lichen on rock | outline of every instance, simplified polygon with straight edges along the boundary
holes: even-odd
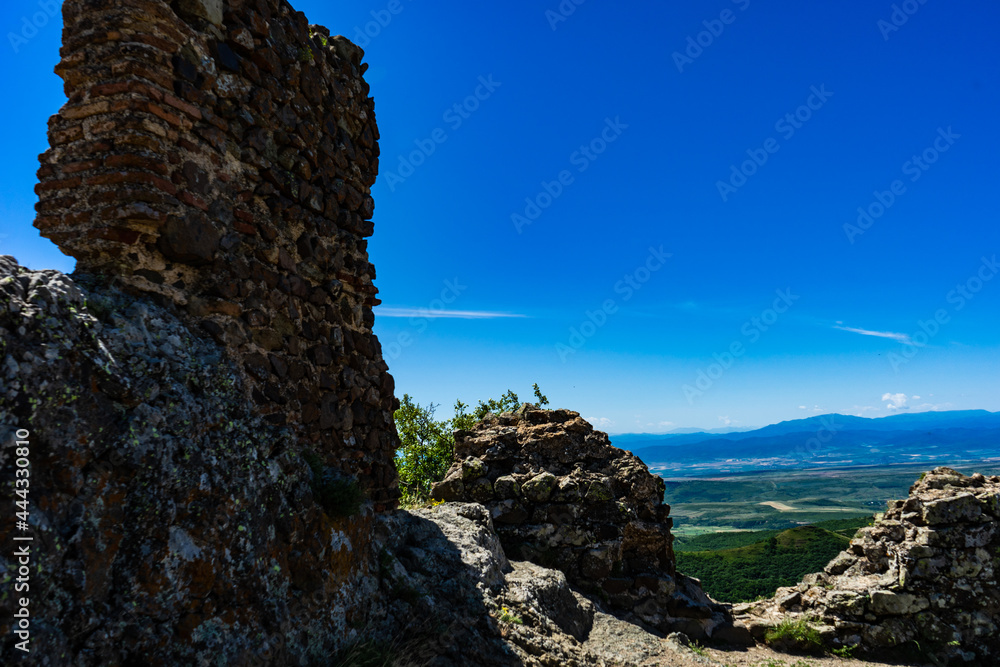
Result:
[[[328,516],[312,496],[311,474],[290,429],[270,424],[247,398],[240,371],[215,342],[190,328],[175,313],[95,279],[24,269],[9,257],[0,257],[0,459],[5,497],[14,497],[15,432],[26,428],[30,445],[30,533],[34,540],[31,606],[38,639],[32,648],[35,659],[53,664],[110,665],[127,663],[139,655],[152,664],[200,663],[208,657],[234,662],[264,652],[285,661],[334,650],[353,623],[364,619],[353,599],[374,593],[378,582],[366,567],[367,550],[335,549],[336,537],[363,545],[370,542],[371,509],[346,518]],[[0,599],[5,655],[11,655],[13,594]],[[9,583],[18,569],[9,550],[0,555],[0,580]]]

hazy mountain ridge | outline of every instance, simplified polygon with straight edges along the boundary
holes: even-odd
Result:
[[[833,414],[783,422],[752,431],[724,434],[698,433],[624,440],[646,464],[743,460],[756,460],[767,467],[771,465],[801,464],[805,465],[894,463],[968,459],[982,459],[1000,456],[1000,413],[974,410],[892,415],[876,419]]]

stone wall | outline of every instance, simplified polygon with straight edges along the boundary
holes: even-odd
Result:
[[[518,412],[489,417],[469,431],[455,431],[455,462],[444,480],[433,487],[432,495],[437,499],[483,503],[490,511],[500,539],[509,558],[530,561],[564,572],[569,582],[607,604],[608,608],[625,613],[664,632],[681,631],[695,638],[713,637],[743,642],[749,638],[743,629],[734,627],[725,606],[714,603],[705,595],[697,581],[676,573],[668,505],[663,504],[664,482],[632,454],[612,446],[606,434],[594,430],[578,413],[566,410],[542,410],[525,403]]]
[[[965,476],[949,468],[938,468],[924,475],[911,489],[909,498],[891,502],[887,511],[870,527],[861,529],[846,550],[827,565],[824,572],[807,576],[799,586],[780,589],[772,600],[742,605],[737,609],[758,637],[783,620],[801,618],[813,624],[830,647],[851,647],[874,652],[891,650],[895,656],[906,650],[913,656],[932,657],[936,664],[996,664],[1000,658],[1000,639],[997,634],[1000,611],[1000,589],[997,578],[1000,571],[1000,477]]]
[[[378,133],[360,48],[307,20],[282,0],[68,0],[64,4],[64,42],[57,71],[64,81],[68,102],[49,122],[50,149],[40,157],[37,228],[77,261],[77,274],[96,274],[177,307],[224,346],[247,374],[246,391],[270,424],[288,424],[331,465],[360,480],[379,510],[394,507],[398,492],[392,457],[395,447],[393,382],[372,332],[375,272],[366,252],[374,206],[370,191],[378,170]]]

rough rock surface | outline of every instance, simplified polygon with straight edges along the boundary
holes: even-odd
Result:
[[[525,403],[517,412],[488,417],[469,431],[456,431],[455,461],[444,480],[433,487],[433,498],[478,502],[488,507],[505,550],[511,558],[526,560],[564,572],[570,583],[606,602],[611,609],[623,611],[661,631],[681,631],[695,638],[711,636],[720,628],[721,636],[737,641],[749,639],[744,630],[732,627],[726,607],[709,600],[695,580],[676,574],[668,506],[663,504],[664,483],[633,454],[613,447],[604,433],[594,430],[578,413],[566,410],[542,410]]]
[[[426,510],[400,511],[378,517],[383,584],[389,603],[384,623],[396,635],[402,664],[454,667],[476,664],[484,667],[524,665],[530,667],[592,666],[597,667],[635,667],[648,664],[696,664],[679,660],[687,649],[650,633],[642,627],[609,614],[568,584],[564,573],[524,561],[508,561],[494,531],[490,513],[482,505],[471,503],[446,503]]]
[[[813,623],[831,646],[858,646],[867,652],[906,646],[941,660],[983,665],[1000,663],[1000,638],[997,626],[1000,602],[997,574],[1000,563],[1000,477],[965,476],[949,468],[936,468],[914,484],[907,499],[894,501],[872,527],[862,528],[845,551],[827,565],[824,572],[808,576],[796,587],[779,589],[772,600],[737,606],[737,610],[758,637],[785,618],[803,617]]]
[[[568,583],[564,573],[525,561],[508,561],[494,534],[490,513],[479,504],[447,503],[426,510],[400,511],[377,518],[385,598],[389,599],[381,633],[393,635],[393,666],[433,665],[437,667],[506,667],[514,665],[532,667],[695,667],[809,665],[813,667],[857,667],[880,664],[832,657],[800,661],[760,645],[749,649],[716,644],[711,648],[698,646],[680,632],[665,637],[606,609],[602,601],[589,599]]]
[[[36,228],[77,260],[76,273],[102,276],[171,306],[225,347],[244,373],[244,388],[268,423],[292,427],[298,440],[310,443],[325,463],[359,480],[378,509],[393,509],[398,494],[393,455],[398,441],[392,420],[394,384],[372,331],[377,292],[365,238],[373,233],[371,187],[378,171],[378,133],[360,48],[309,21],[283,0],[65,0],[62,57],[56,71],[63,80],[68,102],[49,120],[49,148],[40,158]]]
[[[201,664],[210,658],[233,664],[252,656],[271,656],[279,664],[331,652],[365,622],[366,607],[356,602],[377,592],[371,549],[372,515],[370,507],[349,518],[327,513],[314,499],[313,474],[290,430],[262,419],[245,395],[241,373],[214,341],[197,336],[171,311],[112,288],[77,281],[55,271],[33,272],[17,266],[11,257],[0,257],[0,476],[4,498],[15,500],[16,459],[26,453],[30,475],[27,490],[28,530],[16,529],[11,511],[3,515],[2,543],[12,545],[12,536],[32,536],[30,569],[31,653],[37,664],[111,665],[143,663],[153,665]],[[12,547],[0,553],[0,633],[4,655],[13,655],[11,624],[18,596],[10,584],[20,568]],[[18,452],[17,441],[27,442],[28,452]]]

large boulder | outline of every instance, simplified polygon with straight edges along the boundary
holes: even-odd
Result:
[[[488,417],[469,431],[456,431],[455,461],[444,480],[433,487],[432,496],[438,499],[482,503],[489,511],[504,549],[513,559],[529,561],[562,571],[569,582],[611,608],[665,632],[680,630],[696,638],[710,637],[717,628],[732,627],[726,606],[713,602],[701,590],[697,581],[676,574],[668,506],[663,503],[664,482],[631,453],[612,446],[606,434],[596,430],[577,413],[567,410],[544,410],[525,403],[517,412]],[[727,636],[748,639],[747,633],[729,632]]]
[[[607,613],[570,585],[562,572],[526,561],[508,560],[496,537],[490,514],[482,505],[471,503],[447,503],[420,510],[401,510],[377,517],[376,544],[381,554],[383,598],[388,600],[377,634],[392,637],[399,664],[445,667],[565,667],[646,667],[663,664],[692,667],[709,663],[690,649],[648,631],[641,626]],[[353,664],[348,660],[333,664]]]
[[[29,547],[26,556],[8,548],[0,556],[0,582],[20,577],[29,588],[0,598],[0,655],[17,656],[16,614],[29,610],[28,647],[37,664],[112,665],[143,663],[153,665],[239,663],[264,655],[266,664],[291,664],[313,653],[334,651],[356,633],[351,624],[362,624],[377,588],[370,543],[373,520],[371,506],[322,504],[308,446],[258,414],[239,369],[222,347],[189,326],[174,311],[95,280],[21,268],[12,258],[0,256],[0,466],[5,497],[22,502],[23,523],[7,522],[0,531],[4,544]]]

